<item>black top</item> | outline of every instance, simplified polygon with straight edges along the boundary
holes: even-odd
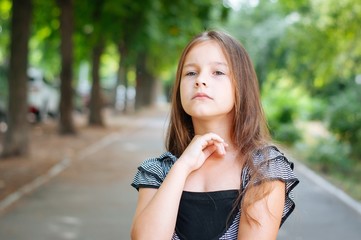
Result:
[[[224,190],[226,191],[208,192],[190,192],[184,191],[181,198],[177,219],[175,232],[180,239],[189,239],[206,240],[219,239],[226,231],[236,216],[239,209],[237,206],[235,209],[235,202],[238,196],[239,192],[238,190]]]

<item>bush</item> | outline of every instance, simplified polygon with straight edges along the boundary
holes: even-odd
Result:
[[[335,137],[329,136],[331,137],[319,139],[317,143],[311,147],[307,152],[308,152],[307,156],[307,160],[312,164],[318,169],[324,173],[329,173],[335,171],[340,171],[344,173],[348,173],[352,167],[352,162],[349,157],[351,150],[350,145],[346,143],[338,141]]]
[[[325,100],[324,100],[317,98],[313,98],[310,102],[309,107],[306,109],[307,113],[307,119],[310,120],[324,120],[326,115],[327,104],[326,104]]]
[[[328,112],[327,119],[329,129],[336,134],[342,140],[350,144],[352,151],[352,156],[360,158],[361,154],[361,86],[354,84],[348,87],[338,95],[333,97],[328,108]]]
[[[294,144],[295,143],[301,139],[301,135],[299,129],[297,129],[293,123],[289,123],[287,124],[283,124],[279,125],[277,129],[274,131],[272,131],[272,135],[275,140],[286,143],[290,144]]]
[[[281,74],[271,75],[269,79],[264,84],[262,90],[263,103],[268,121],[268,122],[272,136],[275,140],[291,145],[301,138],[300,132],[297,128],[295,122],[301,117],[304,103],[306,99],[303,90],[299,87],[295,87],[291,79],[286,77]]]

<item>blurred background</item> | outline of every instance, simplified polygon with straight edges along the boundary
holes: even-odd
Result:
[[[182,49],[192,36],[206,29],[223,29],[239,39],[251,55],[259,79],[264,107],[274,139],[295,154],[297,158],[349,193],[354,199],[361,200],[361,84],[361,2],[357,0],[297,0],[199,0],[195,1],[177,0],[145,0],[141,1],[125,0],[53,0],[0,0],[0,140],[1,162],[10,161],[14,156],[29,157],[33,135],[32,129],[49,121],[55,123],[57,131],[53,134],[76,136],[82,129],[76,126],[75,116],[82,116],[88,126],[107,127],[103,117],[105,109],[119,115],[133,114],[142,109],[167,103],[175,76],[176,65]]]

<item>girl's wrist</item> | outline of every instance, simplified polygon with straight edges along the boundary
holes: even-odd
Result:
[[[178,170],[176,171],[183,174],[187,177],[192,171],[191,167],[183,161],[182,160],[180,157],[175,163],[173,167],[174,169],[174,167]]]

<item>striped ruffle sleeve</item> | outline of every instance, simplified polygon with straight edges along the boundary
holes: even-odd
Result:
[[[169,152],[165,152],[160,156],[156,158],[151,158],[146,160],[139,166],[137,171],[131,184],[135,189],[139,190],[139,188],[159,188],[171,168],[176,160],[176,157]]]
[[[287,159],[275,146],[269,146],[264,149],[255,153],[254,156],[254,163],[257,168],[261,171],[262,175],[262,179],[256,179],[255,184],[265,181],[279,180],[285,182],[285,204],[282,217],[281,224],[282,225],[295,208],[294,196],[293,189],[298,185],[299,181],[293,170],[294,170],[294,164]],[[247,168],[244,177],[245,183],[249,181],[252,174]]]

